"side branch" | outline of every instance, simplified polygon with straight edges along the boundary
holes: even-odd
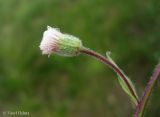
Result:
[[[152,90],[154,85],[157,80],[159,75],[160,75],[160,62],[156,67],[153,74],[150,79],[147,85],[144,90],[143,94],[138,105],[136,106],[136,110],[134,116],[135,117],[142,117],[144,112],[144,109],[147,103]]]

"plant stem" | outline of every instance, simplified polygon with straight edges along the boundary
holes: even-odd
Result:
[[[158,78],[158,77],[160,74],[160,62],[156,67],[153,74],[152,75],[147,85],[144,90],[143,94],[138,105],[136,106],[136,110],[134,116],[135,117],[142,117],[144,113],[144,109],[146,105],[152,90],[155,83]]]
[[[131,93],[135,98],[138,105],[138,101],[139,102],[137,97],[134,91],[130,85],[127,79],[125,74],[121,71],[122,70],[118,68],[118,67],[105,57],[98,53],[94,51],[84,47],[82,47],[80,51],[80,52],[91,56],[96,58],[97,59],[101,61],[107,65],[111,68],[120,76],[121,76],[128,87]]]

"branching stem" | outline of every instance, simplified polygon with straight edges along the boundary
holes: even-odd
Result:
[[[160,62],[156,67],[154,72],[149,81],[145,89],[144,90],[143,94],[138,105],[136,106],[136,110],[134,116],[135,117],[142,117],[144,113],[144,109],[146,105],[152,90],[155,83],[158,78],[158,77],[160,74]]]

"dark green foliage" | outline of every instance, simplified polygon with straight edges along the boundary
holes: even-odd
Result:
[[[53,55],[49,58],[46,56],[42,56],[39,46],[44,31],[47,25],[53,26],[59,28],[63,32],[71,34],[81,38],[84,45],[93,49],[105,55],[106,51],[111,51],[113,59],[114,59],[135,84],[139,94],[141,93],[149,78],[155,65],[160,57],[160,0],[100,0],[0,0],[0,84],[0,111],[16,111],[20,110],[25,111],[29,111],[31,116],[36,117],[110,117],[128,117],[132,115],[133,109],[128,98],[123,92],[118,84],[117,77],[111,70],[101,63],[93,59],[83,55],[77,57],[69,58]],[[145,115],[147,117],[160,116],[159,108],[160,108],[159,82],[153,93]]]

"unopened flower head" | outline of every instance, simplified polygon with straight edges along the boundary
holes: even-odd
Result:
[[[40,44],[40,46],[39,46],[42,51],[42,54],[46,54],[51,55],[49,54],[55,53],[59,55],[66,56],[75,56],[79,54],[80,50],[81,46],[82,48],[82,44],[81,40],[78,40],[80,39],[76,37],[71,35],[61,33],[58,29],[50,27],[51,26],[47,26],[47,30],[44,32],[42,40]]]

